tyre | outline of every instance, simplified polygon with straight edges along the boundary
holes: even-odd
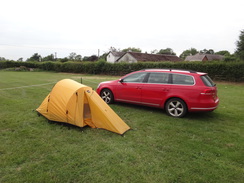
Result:
[[[110,104],[114,102],[114,97],[112,91],[108,89],[103,89],[100,94],[100,97],[108,104]]]
[[[187,112],[187,107],[184,101],[178,98],[173,98],[169,100],[168,100],[165,106],[165,111],[166,109],[167,114],[173,117],[177,117],[179,118],[185,116]]]

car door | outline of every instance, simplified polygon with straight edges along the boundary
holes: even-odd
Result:
[[[116,100],[121,101],[133,103],[140,103],[141,101],[141,90],[144,84],[145,78],[148,73],[144,72],[137,72],[139,73],[134,73],[121,79],[121,81],[119,82],[117,87],[116,90],[117,95]]]
[[[169,73],[157,72],[151,72],[148,77],[148,79],[147,83],[143,85],[141,96],[141,101],[144,105],[148,105],[158,107],[163,103],[164,103],[166,97],[170,90],[169,79],[170,74]]]

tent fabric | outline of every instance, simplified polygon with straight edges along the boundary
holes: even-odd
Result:
[[[131,128],[110,108],[92,88],[82,84],[70,79],[65,79],[60,81],[55,85],[50,93],[46,97],[41,104],[36,110],[38,112],[48,119],[48,120],[66,123],[68,123],[76,126],[83,127],[87,125],[93,128],[100,128],[105,129],[119,134],[123,134]]]

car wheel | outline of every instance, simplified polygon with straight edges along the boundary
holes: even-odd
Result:
[[[109,104],[113,103],[114,99],[112,91],[108,89],[103,89],[100,94],[101,98],[108,104]]]
[[[179,118],[185,116],[185,115],[187,112],[187,107],[184,101],[178,98],[173,98],[168,101],[167,102],[165,108],[166,111],[168,115],[172,116],[173,117],[177,117]]]

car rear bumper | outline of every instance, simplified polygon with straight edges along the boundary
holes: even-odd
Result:
[[[189,111],[211,111],[215,110],[218,106],[219,102],[219,99],[216,99],[215,101],[208,103],[204,103],[200,106],[195,106],[190,108]]]

